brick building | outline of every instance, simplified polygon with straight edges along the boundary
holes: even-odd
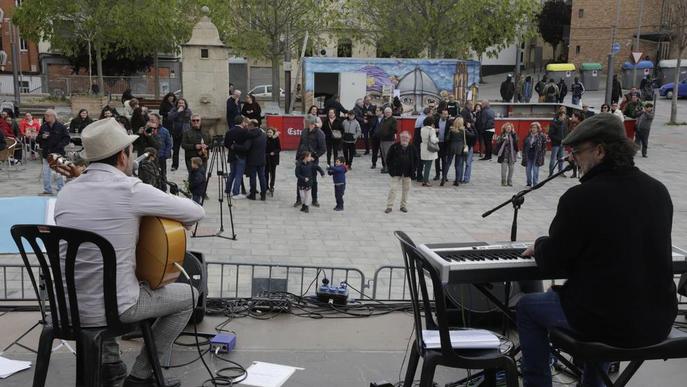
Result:
[[[26,40],[21,37],[20,31],[12,25],[10,21],[18,0],[0,0],[0,8],[3,13],[2,20],[0,20],[0,57],[7,59],[2,63],[0,63],[0,94],[13,94],[14,90],[13,81],[13,67],[17,61],[20,63],[19,71],[20,75],[20,83],[21,91],[26,93],[41,86],[39,55],[37,44]],[[12,46],[15,42],[18,46],[19,50],[19,61],[15,60],[13,53]]]
[[[659,60],[670,58],[669,34],[666,33],[668,20],[667,0],[622,0],[615,41],[620,44],[620,51],[615,57],[616,71],[626,61],[632,61],[632,51],[638,51],[655,63]],[[612,43],[611,38],[613,25],[616,18],[616,1],[608,0],[603,1],[595,0],[572,0],[572,9],[568,57],[569,61],[579,67],[580,63],[591,62],[597,62],[606,66]],[[641,6],[641,22],[639,48],[635,47]]]

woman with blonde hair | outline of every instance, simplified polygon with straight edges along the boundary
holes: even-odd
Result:
[[[500,134],[496,141],[497,157],[497,162],[501,164],[501,182],[502,186],[512,186],[513,167],[516,161],[518,150],[517,137],[512,123],[507,122],[502,125]]]
[[[445,143],[447,146],[445,167],[443,171],[443,176],[440,184],[442,187],[447,180],[448,170],[455,156],[454,168],[455,170],[455,177],[453,185],[458,186],[463,180],[463,175],[464,167],[468,153],[468,137],[474,137],[474,134],[467,132],[464,124],[464,120],[462,117],[458,117],[454,120],[450,130],[446,133]]]
[[[526,182],[528,187],[534,186],[538,183],[539,169],[544,163],[546,151],[546,136],[543,134],[541,126],[539,122],[531,122],[528,135],[523,142],[523,150],[522,165],[526,167]]]

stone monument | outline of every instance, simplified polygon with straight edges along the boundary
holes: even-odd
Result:
[[[220,39],[218,30],[208,16],[209,8],[205,5],[201,10],[203,14],[200,20],[193,28],[191,39],[186,43],[182,45],[182,89],[183,97],[187,100],[192,113],[201,114],[203,129],[212,135],[223,135],[227,129],[226,116],[226,101],[229,96],[228,49]]]

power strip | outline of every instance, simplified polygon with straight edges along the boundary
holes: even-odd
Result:
[[[287,313],[291,311],[291,301],[285,298],[261,297],[256,297],[251,299],[251,309],[256,311],[267,312],[272,312]]]

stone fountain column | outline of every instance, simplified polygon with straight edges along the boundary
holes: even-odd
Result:
[[[198,23],[194,26],[191,39],[186,43],[182,45],[182,89],[183,97],[188,101],[190,109],[201,116],[204,131],[212,135],[223,135],[227,129],[226,116],[226,101],[229,96],[228,49],[220,39],[218,30],[208,16],[209,8],[205,6],[202,9],[203,15]]]

